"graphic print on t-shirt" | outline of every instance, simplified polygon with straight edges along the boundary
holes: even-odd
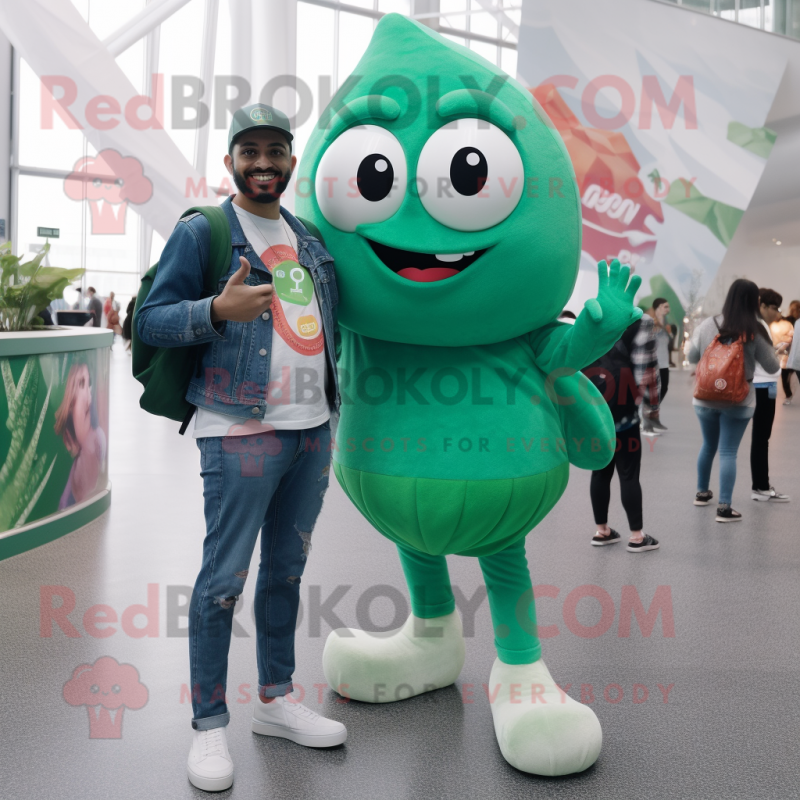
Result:
[[[299,264],[296,253],[292,247],[282,244],[270,246],[259,257],[273,276],[275,292],[278,302],[273,301],[272,306],[274,329],[288,346],[296,352],[305,355],[317,355],[323,351],[324,343],[319,317],[318,303],[314,301],[314,290],[313,281],[307,270]]]

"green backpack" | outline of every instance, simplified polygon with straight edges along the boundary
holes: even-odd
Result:
[[[144,274],[136,300],[131,334],[132,362],[133,375],[145,388],[140,400],[140,406],[149,413],[182,422],[180,433],[184,434],[196,407],[185,400],[189,384],[197,367],[201,345],[173,347],[153,347],[143,343],[138,334],[138,313],[150,293],[158,267],[158,262]],[[232,251],[230,227],[223,208],[217,206],[190,207],[181,218],[198,211],[205,216],[211,226],[209,268],[205,278],[204,297],[215,295],[218,282],[227,272],[231,265]]]

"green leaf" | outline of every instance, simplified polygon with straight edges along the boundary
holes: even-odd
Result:
[[[53,300],[62,298],[64,289],[85,273],[83,269],[66,269],[58,267],[41,266],[42,261],[51,248],[48,241],[42,250],[30,261],[20,264],[20,258],[12,255],[8,243],[0,250],[0,268],[2,272],[0,279],[0,330],[23,330],[41,326],[34,321],[42,310],[48,306]]]

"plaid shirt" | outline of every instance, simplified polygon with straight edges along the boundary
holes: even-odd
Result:
[[[635,409],[617,419],[615,414],[615,430],[619,432],[640,425],[640,398],[650,409],[645,414],[657,412],[659,407],[660,387],[660,375],[656,350],[656,330],[652,318],[645,314],[643,317],[629,348],[629,355],[634,381],[638,390]]]
[[[634,380],[645,402],[653,412],[657,412],[659,407],[660,389],[660,374],[656,352],[656,331],[654,323],[651,317],[644,315],[633,342],[633,347],[630,355],[633,368]]]

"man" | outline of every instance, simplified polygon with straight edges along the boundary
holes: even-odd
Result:
[[[757,501],[772,502],[788,502],[791,498],[778,492],[770,485],[769,474],[769,444],[774,420],[777,394],[777,385],[781,372],[769,373],[756,361],[753,382],[756,392],[756,406],[753,418],[750,461],[752,478],[752,499]],[[765,336],[772,342],[769,325],[781,318],[780,307],[783,297],[772,289],[762,288],[759,291],[759,310]],[[779,354],[786,348],[785,342],[776,348]]]
[[[98,329],[101,325],[101,320],[103,311],[103,307],[101,301],[96,295],[96,291],[94,287],[91,286],[87,288],[87,309],[93,316],[92,326]]]
[[[198,407],[193,431],[200,450],[205,502],[206,530],[202,565],[190,603],[189,634],[194,736],[188,762],[189,781],[198,788],[217,792],[231,786],[234,772],[224,728],[230,720],[225,698],[228,651],[235,603],[243,589],[258,533],[261,528],[261,557],[255,591],[258,685],[252,726],[253,732],[286,738],[311,747],[337,746],[347,738],[344,725],[321,717],[293,700],[294,640],[301,577],[311,546],[311,535],[328,483],[331,433],[329,420],[339,403],[334,351],[336,288],[332,259],[321,243],[279,204],[296,164],[288,118],[274,108],[258,103],[235,112],[229,132],[229,151],[223,160],[238,190],[222,204],[231,229],[233,251],[232,264],[214,296],[202,297],[210,249],[210,224],[199,212],[181,219],[166,244],[149,297],[140,310],[139,333],[145,343],[160,346],[201,345],[198,368],[185,397]]]
[[[597,529],[591,543],[596,547],[621,542],[621,535],[607,524],[611,482],[616,468],[620,482],[621,498],[631,532],[627,548],[628,552],[644,552],[659,548],[659,541],[643,532],[642,490],[640,485],[641,449],[639,406],[642,402],[652,403],[651,408],[658,410],[659,385],[654,324],[650,316],[646,315],[629,326],[609,353],[584,370],[607,401],[615,423],[616,447],[611,461],[605,468],[591,472],[590,495]]]
[[[654,299],[652,315],[655,325],[655,337],[656,353],[660,378],[659,407],[651,407],[648,413],[643,414],[642,433],[649,436],[658,435],[669,430],[660,420],[660,406],[666,395],[669,383],[670,349],[672,337],[665,320],[670,312],[669,302],[664,297]]]

